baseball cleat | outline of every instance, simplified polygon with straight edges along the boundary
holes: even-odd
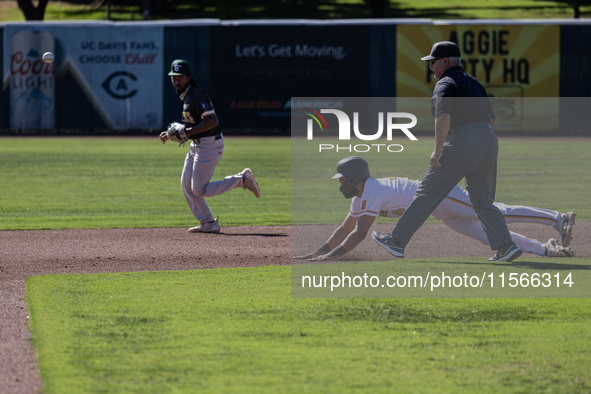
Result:
[[[558,245],[556,239],[552,238],[543,245],[546,247],[546,251],[545,255],[548,257],[575,257],[574,253],[570,247],[565,247]]]
[[[560,234],[561,238],[561,243],[563,247],[569,246],[573,238],[572,235],[572,227],[575,223],[576,214],[572,212],[568,212],[562,216],[560,220],[554,227]]]
[[[243,189],[247,189],[250,190],[254,194],[256,198],[260,198],[260,190],[258,185],[254,177],[252,171],[248,168],[246,168],[240,173],[243,177]]]
[[[499,249],[496,254],[492,257],[487,260],[489,261],[505,261],[509,262],[514,260],[520,256],[521,256],[522,252],[514,243],[513,245],[508,248],[503,252]]]
[[[404,251],[404,247],[399,245],[394,239],[391,234],[384,234],[378,231],[372,231],[372,237],[377,244],[381,246],[394,256],[400,258],[404,258],[405,256]]]
[[[202,222],[199,226],[193,227],[189,229],[189,232],[194,233],[219,233],[220,231],[220,226],[218,222],[219,216],[212,221],[208,222]]]

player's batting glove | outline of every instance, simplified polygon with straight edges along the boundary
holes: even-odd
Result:
[[[188,140],[185,129],[185,125],[181,123],[177,122],[172,122],[169,126],[166,132],[169,139],[176,142],[183,143],[187,142]]]

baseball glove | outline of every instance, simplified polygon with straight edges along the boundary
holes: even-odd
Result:
[[[169,126],[166,132],[169,139],[173,141],[181,143],[185,143],[188,139],[188,138],[185,131],[185,125],[181,123],[177,122],[172,122]]]

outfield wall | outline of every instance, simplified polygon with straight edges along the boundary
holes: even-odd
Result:
[[[196,78],[212,98],[225,133],[287,135],[290,127],[291,97],[429,97],[434,83],[428,64],[418,58],[429,53],[433,41],[452,40],[461,46],[464,68],[481,81],[491,95],[516,99],[527,97],[591,97],[591,76],[588,71],[591,64],[591,24],[585,21],[560,20],[524,21],[491,20],[438,22],[429,20],[358,20],[324,21],[299,20],[257,21],[184,20],[171,22],[78,22],[12,23],[0,25],[0,65],[3,72],[3,88],[0,97],[0,127],[5,134],[34,129],[37,133],[63,130],[71,133],[108,132],[121,133],[158,131],[180,115],[179,102],[167,76],[169,64],[174,58],[185,58],[191,63]],[[47,50],[54,52],[57,59],[50,65],[45,65],[39,57]],[[561,118],[572,118],[578,109],[559,108]]]

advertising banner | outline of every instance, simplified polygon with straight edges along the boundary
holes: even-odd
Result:
[[[495,111],[501,114],[498,129],[510,129],[521,128],[523,118],[534,114],[525,114],[523,97],[560,97],[560,26],[546,25],[401,25],[397,28],[397,49],[396,88],[398,97],[430,97],[434,86],[437,81],[433,76],[429,62],[419,60],[430,53],[433,43],[441,41],[453,41],[459,45],[462,56],[461,64],[467,73],[474,76],[485,88],[491,97],[497,97]],[[530,125],[536,130],[557,129],[558,113],[548,111],[558,109],[554,100],[550,100],[546,105],[543,100],[538,100],[537,105],[528,109],[537,112],[539,123]]]
[[[96,124],[89,119],[98,115],[106,128],[121,129],[162,127],[163,28],[159,27],[148,28],[122,25],[100,24],[94,25],[48,26],[38,27],[20,24],[6,27],[5,34],[5,59],[11,59],[4,64],[4,86],[10,85],[11,127],[36,128],[63,127],[53,114],[57,111],[65,117],[83,118],[78,124],[82,127],[95,128]],[[55,62],[45,67],[40,56],[47,51],[55,52]],[[60,91],[59,84],[73,81],[77,89],[65,89],[57,96],[51,92]],[[92,114],[81,114],[80,108],[91,108]],[[32,117],[28,115],[39,111],[43,114]],[[47,81],[34,73],[41,73]],[[84,123],[85,116],[90,120]]]
[[[522,25],[399,25],[397,31],[397,97],[413,97],[430,96],[435,81],[429,68],[429,63],[420,60],[421,57],[428,55],[434,43],[440,41],[453,41],[459,45],[462,56],[462,65],[467,73],[479,80],[491,95],[506,97],[559,97],[560,31],[559,26],[539,25]]]
[[[10,70],[11,79],[10,84],[11,109],[10,114],[10,128],[33,128],[50,129],[55,127],[55,69],[53,64],[47,64],[43,62],[42,57],[43,52],[54,52],[54,38],[50,31],[22,31],[12,37],[10,48],[11,55]]]
[[[369,30],[367,26],[326,26],[292,25],[279,28],[275,26],[222,26],[212,30],[212,86],[211,93],[223,127],[271,128],[288,129],[292,96],[369,96]]]

